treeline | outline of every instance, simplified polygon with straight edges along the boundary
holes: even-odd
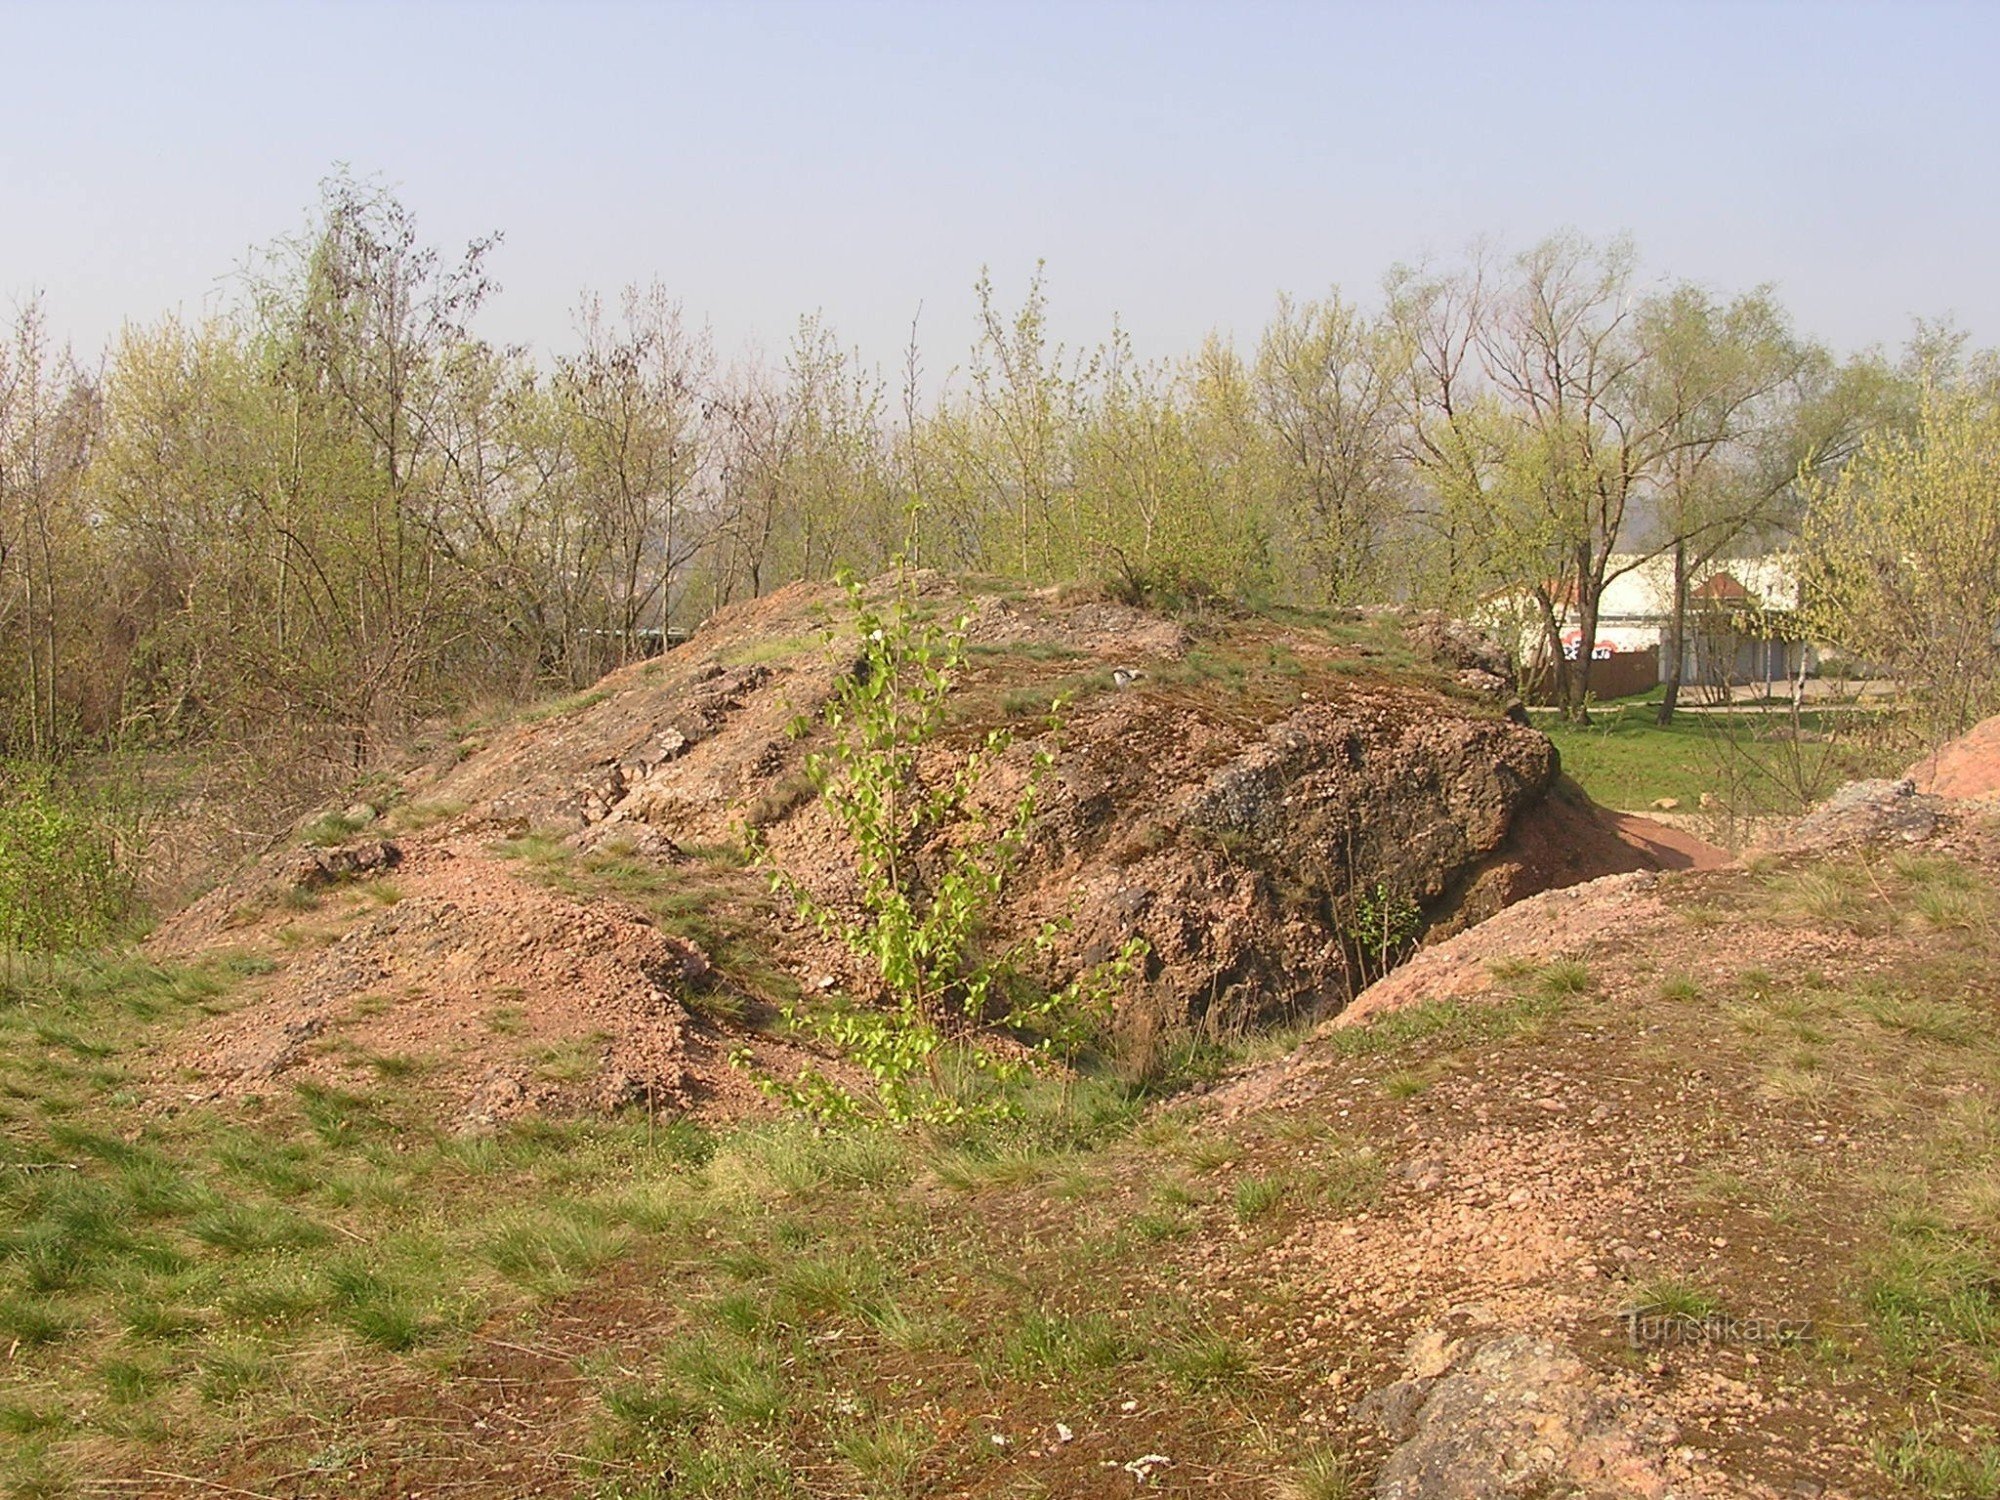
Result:
[[[588,681],[733,600],[907,555],[920,564],[1041,582],[1086,577],[1129,595],[1331,604],[1386,598],[1518,610],[1553,646],[1572,624],[1594,639],[1597,599],[1629,553],[1673,554],[1684,592],[1714,557],[1800,527],[1806,495],[1836,476],[1870,433],[1915,430],[1924,373],[1957,368],[1952,340],[1921,341],[1908,359],[1838,358],[1797,332],[1769,292],[1722,299],[1693,285],[1641,282],[1630,248],[1558,236],[1521,254],[1391,273],[1377,305],[1282,299],[1252,350],[1213,337],[1184,360],[1140,361],[1121,332],[1087,352],[1054,344],[1039,275],[1016,310],[980,280],[978,343],[934,396],[915,350],[893,380],[863,366],[817,318],[804,319],[778,367],[728,366],[658,287],[580,305],[576,352],[544,363],[479,336],[494,241],[448,256],[422,242],[408,210],[384,191],[342,176],[329,182],[309,231],[273,247],[243,276],[236,306],[208,320],[129,327],[95,367],[59,347],[38,305],[21,312],[0,360],[0,752],[49,759],[92,747],[279,735],[353,762],[419,715]],[[1589,658],[1566,664],[1555,649],[1566,705],[1583,710]]]

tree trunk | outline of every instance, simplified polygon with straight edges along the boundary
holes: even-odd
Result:
[[[1683,664],[1687,599],[1687,563],[1685,541],[1676,540],[1674,556],[1673,596],[1665,648],[1669,655],[1664,695],[1658,708],[1656,720],[1659,727],[1667,727],[1673,722],[1683,678]]]

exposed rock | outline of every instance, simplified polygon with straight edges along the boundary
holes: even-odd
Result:
[[[1942,805],[1941,798],[1919,792],[1914,781],[1907,777],[1900,780],[1866,780],[1845,784],[1774,841],[1774,848],[1790,852],[1829,850],[1858,844],[1917,843],[1929,838],[1936,830]]]
[[[1412,642],[1442,664],[1459,670],[1476,672],[1498,684],[1491,691],[1505,691],[1511,680],[1513,665],[1506,648],[1480,627],[1435,611],[1423,611],[1410,617],[1406,630]]]
[[[1469,1353],[1437,1333],[1413,1344],[1408,1377],[1371,1397],[1362,1408],[1392,1435],[1410,1434],[1379,1470],[1374,1491],[1379,1500],[1521,1500],[1525,1497],[1562,1495],[1657,1500],[1669,1493],[1669,1477],[1658,1456],[1675,1440],[1672,1428],[1621,1412],[1620,1403],[1589,1368],[1553,1341],[1520,1334],[1495,1338]]]
[[[298,851],[288,875],[290,883],[300,889],[317,889],[345,880],[383,873],[399,866],[403,853],[397,844],[384,840],[371,840],[334,847],[307,845]]]

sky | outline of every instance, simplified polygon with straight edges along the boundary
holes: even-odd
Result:
[[[441,247],[502,230],[493,268],[502,289],[479,324],[488,337],[553,353],[572,346],[577,296],[658,279],[729,356],[778,356],[801,314],[817,311],[870,361],[896,367],[915,318],[930,380],[965,358],[982,265],[1010,305],[1043,260],[1055,332],[1075,345],[1097,342],[1117,317],[1146,356],[1188,352],[1213,328],[1250,344],[1280,291],[1370,299],[1395,261],[1450,261],[1476,239],[1515,249],[1557,230],[1635,237],[1649,276],[1692,279],[1726,293],[1771,283],[1804,331],[1845,350],[1902,343],[1916,318],[1954,317],[1978,345],[2000,344],[1999,5],[1781,0],[1294,4],[819,0],[815,3],[347,3],[0,0],[0,309],[39,293],[55,329],[90,356],[124,323],[223,306],[253,248],[304,226],[321,180],[339,164],[391,186]]]

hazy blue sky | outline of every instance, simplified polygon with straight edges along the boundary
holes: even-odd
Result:
[[[492,336],[560,348],[577,292],[659,277],[727,350],[781,347],[799,313],[817,308],[873,358],[891,362],[920,301],[933,373],[960,357],[982,262],[1011,298],[1045,256],[1059,332],[1095,341],[1117,311],[1147,353],[1180,351],[1213,326],[1252,338],[1278,290],[1371,292],[1392,260],[1450,255],[1479,234],[1517,245],[1559,227],[1636,235],[1649,269],[1733,289],[1773,281],[1803,327],[1844,347],[1903,340],[1913,316],[1954,313],[1982,344],[2000,343],[1999,6],[1904,3],[1266,4],[795,3],[791,4],[58,4],[0,0],[0,300],[43,289],[55,325],[92,350],[124,319],[202,308],[252,246],[297,227],[333,162],[394,184],[437,241],[504,229]]]

